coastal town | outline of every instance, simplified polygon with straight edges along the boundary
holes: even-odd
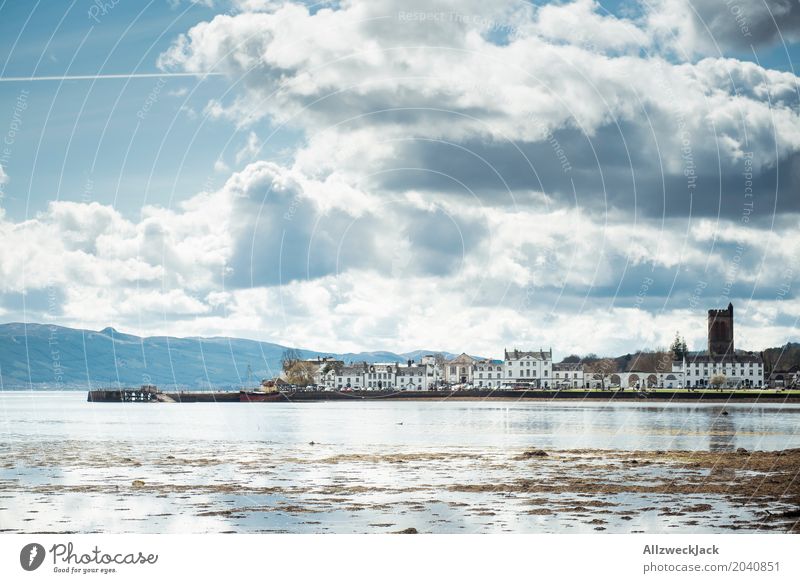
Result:
[[[595,359],[587,363],[574,356],[554,363],[552,348],[530,350],[504,349],[502,359],[477,358],[464,353],[449,359],[441,354],[426,354],[417,361],[374,363],[362,362],[348,363],[334,357],[318,357],[309,359],[285,358],[281,378],[276,381],[279,385],[286,384],[322,390],[382,390],[415,391],[478,389],[562,390],[567,389],[626,389],[645,390],[653,388],[680,389],[749,389],[794,387],[800,384],[800,370],[796,365],[787,370],[766,370],[763,356],[759,353],[736,350],[734,343],[734,307],[730,303],[727,308],[708,310],[708,346],[706,351],[689,352],[678,337],[669,352],[656,359],[643,357],[635,360],[629,370],[617,371],[608,359]]]

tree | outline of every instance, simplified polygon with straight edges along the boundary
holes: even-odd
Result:
[[[283,370],[287,381],[291,384],[302,386],[306,386],[314,383],[314,377],[318,367],[316,363],[299,360],[293,363],[289,363],[289,368]]]
[[[288,383],[292,384],[305,386],[314,382],[314,374],[316,373],[318,365],[314,363],[302,360],[300,352],[297,349],[289,348],[283,351],[281,362],[283,375]]]
[[[793,366],[800,365],[800,343],[792,343],[790,342],[781,347],[767,348],[762,353],[765,369],[768,374],[775,370],[790,370]]]
[[[586,370],[591,373],[593,373],[593,379],[601,381],[601,390],[605,390],[605,377],[616,371],[616,364],[614,360],[607,358],[603,358],[586,364]]]
[[[715,374],[710,379],[710,385],[720,390],[727,380],[725,375],[721,374]]]
[[[298,350],[292,348],[288,348],[283,352],[281,361],[283,372],[288,371],[294,365],[301,360],[301,356]]]
[[[670,347],[670,351],[672,354],[673,360],[678,361],[682,361],[688,354],[688,350],[687,345],[685,339],[680,336],[679,332],[676,332],[675,339]]]
[[[635,354],[627,367],[627,372],[667,372],[671,371],[672,359],[670,352],[663,348],[659,348],[654,351],[650,350],[644,350]]]

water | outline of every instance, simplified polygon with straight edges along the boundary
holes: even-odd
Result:
[[[603,483],[649,484],[675,480],[675,471],[660,461],[638,467],[623,465],[626,456],[659,450],[722,452],[800,448],[800,404],[728,404],[465,401],[401,402],[126,404],[87,403],[85,393],[0,393],[0,532],[391,532],[412,526],[422,532],[669,532],[673,530],[716,533],[738,522],[746,531],[765,506],[734,504],[728,495],[663,492],[592,492],[584,481],[588,474]],[[518,461],[521,452],[540,447],[551,455],[534,461]],[[704,480],[702,468],[679,472],[681,479]],[[684,508],[708,505],[698,518]],[[769,508],[780,511],[780,500]]]
[[[429,446],[520,447],[533,446],[561,449],[582,448],[633,450],[647,449],[728,450],[739,448],[771,450],[800,447],[800,404],[661,404],[570,402],[447,401],[422,403],[397,401],[292,403],[197,403],[191,404],[87,403],[85,393],[1,393],[0,398],[0,436],[6,443],[63,440],[74,440],[192,444],[199,447],[206,441],[254,442],[259,441],[288,445],[315,442],[345,446]]]

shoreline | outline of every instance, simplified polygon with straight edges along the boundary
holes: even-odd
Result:
[[[715,391],[653,390],[642,394],[634,390],[621,391],[573,390],[552,391],[544,390],[533,390],[473,389],[453,391],[372,391],[358,390],[342,392],[338,391],[304,391],[282,392],[272,395],[266,403],[285,403],[343,401],[365,402],[376,401],[417,401],[421,402],[462,401],[497,401],[501,402],[518,401],[543,402],[550,401],[613,402],[615,401],[645,403],[652,402],[678,402],[693,403],[700,402],[723,403],[800,403],[800,391],[778,392],[773,390],[755,391]],[[207,402],[240,402],[240,391],[161,391],[150,402],[173,402],[184,403]],[[129,390],[135,393],[136,389],[115,389],[103,391],[90,391],[87,396],[88,402],[121,402],[127,398],[122,394]]]

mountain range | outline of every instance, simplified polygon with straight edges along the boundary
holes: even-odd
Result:
[[[151,384],[164,388],[226,388],[256,385],[260,379],[274,377],[280,372],[282,356],[289,347],[278,344],[228,337],[195,337],[183,338],[163,336],[143,337],[122,333],[110,327],[99,331],[85,330],[45,324],[0,323],[0,389],[80,389]],[[297,348],[300,357],[334,356],[346,362],[404,362],[433,352],[421,350],[403,353],[383,351],[335,354]],[[443,353],[449,358],[455,355]]]
[[[0,390],[35,389],[77,389],[154,384],[162,388],[182,389],[232,388],[257,385],[260,379],[273,377],[280,373],[282,357],[287,349],[296,350],[300,358],[331,356],[347,362],[404,362],[436,351],[422,350],[400,353],[381,351],[353,353],[328,353],[305,349],[296,349],[279,344],[227,337],[190,337],[184,338],[164,336],[141,337],[120,332],[109,327],[99,331],[85,330],[45,324],[0,323]],[[790,342],[781,347],[767,348],[762,353],[767,370],[800,367],[800,344]],[[640,355],[628,354],[612,358],[616,371],[630,370],[631,362],[638,362]],[[590,363],[599,358],[591,355],[584,357],[571,356],[566,360]],[[448,359],[455,354],[441,352]]]

